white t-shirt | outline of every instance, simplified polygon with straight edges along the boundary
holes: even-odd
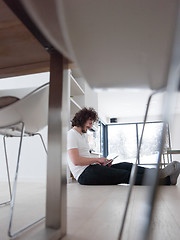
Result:
[[[83,157],[87,157],[89,158],[91,157],[89,151],[89,146],[87,138],[87,134],[85,133],[83,133],[81,134],[74,129],[72,127],[72,129],[68,131],[67,142],[67,150],[75,148],[78,148],[79,154],[79,155]],[[68,164],[71,171],[76,181],[81,174],[89,165],[83,166],[78,166],[74,165],[68,155]]]

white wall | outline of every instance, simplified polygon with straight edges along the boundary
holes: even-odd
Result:
[[[87,82],[85,82],[85,106],[89,107],[93,107],[97,112],[98,110],[98,97],[96,92],[90,88]]]
[[[130,122],[139,122],[143,121],[144,117],[149,96],[152,94],[152,91],[148,89],[109,89],[105,90],[99,90],[98,95],[98,111],[104,119],[106,123],[110,123],[109,118],[117,118],[119,123]],[[163,119],[161,117],[163,108],[162,108],[164,101],[164,97],[165,97],[164,93],[156,93],[152,98],[149,109],[148,116],[148,121],[159,120]]]
[[[19,174],[19,180],[24,181],[44,181],[46,177],[46,163],[47,157],[40,140],[38,136],[34,136],[36,137],[24,138],[22,146],[21,164]],[[49,73],[43,73],[39,74],[35,74],[12,78],[0,79],[0,88],[1,90],[5,89],[16,88],[37,87],[49,81]],[[11,179],[12,181],[14,178],[15,169],[17,158],[17,154],[19,138],[7,138],[7,144],[9,164]],[[4,181],[7,179],[6,172],[5,159],[3,145],[3,140],[1,135],[0,138],[0,181]],[[41,132],[47,147],[47,127],[43,129],[42,128]]]

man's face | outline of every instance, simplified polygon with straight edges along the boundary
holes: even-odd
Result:
[[[84,133],[86,133],[88,129],[91,129],[93,124],[93,120],[92,119],[88,119],[85,123],[83,128],[82,131]]]

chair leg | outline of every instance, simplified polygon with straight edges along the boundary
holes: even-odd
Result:
[[[0,206],[8,204],[12,201],[11,185],[10,178],[9,170],[8,159],[7,154],[6,143],[5,138],[6,136],[3,137],[4,151],[5,155],[6,167],[7,176],[8,180],[8,184],[9,192],[10,200],[0,203]]]
[[[42,135],[40,133],[36,133],[33,135],[38,135],[40,138],[43,145],[44,149],[47,155],[47,149],[44,142]]]
[[[147,119],[149,108],[151,101],[152,98],[154,94],[158,93],[158,91],[155,91],[149,96],[147,104],[144,118],[142,131],[141,134],[140,141],[139,143],[136,157],[136,161],[132,168],[130,177],[128,194],[124,211],[123,216],[122,222],[118,238],[118,240],[121,240],[122,238],[124,227],[126,219],[128,209],[130,201],[131,195],[135,181],[136,176],[137,172],[137,165],[139,161],[140,152],[143,138],[144,132],[145,127]]]
[[[24,227],[17,231],[13,233],[11,231],[13,218],[15,202],[16,191],[17,183],[18,173],[19,169],[20,157],[21,153],[22,143],[24,132],[24,123],[22,123],[22,126],[20,140],[19,144],[18,155],[16,169],[14,182],[12,194],[12,199],[11,203],[10,216],[8,230],[8,236],[12,238],[16,237],[17,236],[21,233],[35,224],[39,222],[45,218],[46,217],[43,217]]]

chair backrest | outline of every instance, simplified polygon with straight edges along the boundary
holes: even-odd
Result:
[[[11,96],[16,97],[20,99],[24,97],[28,94],[30,93],[38,87],[29,87],[27,88],[19,88],[15,89],[17,88],[11,89],[1,89],[0,92],[0,97],[9,96]]]
[[[49,84],[46,84],[34,90],[16,102],[8,106],[1,109],[0,110],[0,128],[7,128],[12,125],[20,122],[24,122],[25,126],[25,132],[29,133],[33,133],[32,134],[37,132],[47,125],[48,115],[48,110]]]

